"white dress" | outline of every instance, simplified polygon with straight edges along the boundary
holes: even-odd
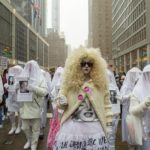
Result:
[[[14,92],[9,92],[8,94],[8,98],[6,100],[6,106],[8,107],[8,111],[11,112],[18,112],[20,107],[20,103],[16,101],[17,97],[16,98],[16,93]]]
[[[73,114],[61,127],[56,136],[54,148],[54,150],[108,150],[108,143],[105,134],[99,121],[94,111],[91,106],[87,100],[84,100],[79,107]]]

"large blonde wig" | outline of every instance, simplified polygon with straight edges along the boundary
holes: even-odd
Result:
[[[72,52],[68,57],[65,64],[64,75],[63,80],[62,91],[63,91],[65,95],[67,91],[70,90],[79,90],[83,84],[84,82],[84,75],[81,69],[81,67],[80,63],[85,59],[93,63],[93,65],[92,69],[90,73],[90,76],[93,82],[95,87],[102,91],[106,88],[108,87],[107,76],[107,66],[106,62],[102,57],[99,49],[96,49],[92,48],[88,49],[83,47],[80,47]]]

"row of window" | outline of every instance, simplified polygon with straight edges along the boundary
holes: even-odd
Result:
[[[114,14],[112,13],[112,20],[113,20],[114,24],[116,23],[117,20],[118,20],[118,18],[122,17],[121,18],[124,18],[124,14],[125,14],[125,12],[128,12],[126,11],[126,8],[130,3],[129,3],[129,0],[124,0],[123,3],[120,5],[120,7],[117,7],[117,11],[116,14]],[[125,11],[123,12],[123,11]],[[122,13],[123,13],[123,14]],[[121,15],[122,14],[122,15]]]
[[[146,24],[146,17],[144,13],[139,19],[135,22],[126,30],[124,30],[126,31],[122,33],[121,36],[118,37],[117,40],[116,39],[113,43],[113,47],[116,47],[114,46],[118,45],[125,40],[134,33]]]
[[[38,58],[42,59],[41,64],[39,64],[43,66],[43,60],[41,56],[45,55],[44,56],[44,66],[47,67],[48,67],[48,58],[50,57],[48,54],[48,47],[39,37],[38,41],[37,38],[38,38],[36,34],[31,31],[32,30],[27,29],[27,26],[20,21],[16,16],[15,19],[15,23],[16,24],[12,24],[12,15],[13,15],[1,2],[0,5],[0,29],[3,29],[1,30],[0,31],[0,54],[1,56],[5,56],[11,58],[12,58],[12,38],[15,38],[15,59],[18,60],[26,62],[27,60],[27,47],[28,39],[29,41],[29,59],[36,59],[36,54],[38,50],[40,53],[41,51],[43,55],[39,55],[40,57]],[[42,46],[37,50],[37,45],[38,45],[37,41],[39,42],[40,40]],[[15,25],[15,35],[12,36],[12,29],[14,26]],[[28,32],[29,30],[29,39],[27,34]],[[11,54],[10,52],[11,55],[8,55],[10,50]]]
[[[113,7],[112,7],[112,13],[114,17],[114,14],[116,14],[116,12],[118,11],[119,6],[121,6],[121,5],[124,1],[126,1],[126,0],[119,0],[114,3],[115,5],[113,5]],[[128,0],[127,0],[128,1]]]
[[[17,60],[21,60],[25,62],[27,61],[27,29],[25,25],[20,21],[18,21],[20,20],[16,18],[16,24],[15,33],[16,37],[15,44],[16,49],[15,47],[16,53],[15,51],[16,58]]]
[[[0,3],[0,56],[4,55],[5,56],[11,58],[12,56],[12,52],[11,54],[12,50],[12,27],[11,29],[12,25],[12,17],[10,12]]]
[[[128,10],[124,12],[128,12],[126,15],[126,19],[125,21],[124,17],[119,18],[119,19],[115,25],[112,30],[113,30],[113,39],[117,37],[122,31],[122,27],[125,31],[126,28],[128,28],[128,26],[134,22],[145,9],[145,1],[143,1],[131,12],[132,11],[128,11],[129,7],[126,9]]]
[[[121,50],[125,50],[134,45],[146,39],[146,28],[144,28],[138,32],[133,36],[119,46]]]
[[[131,60],[130,57],[130,53],[128,53],[116,59],[115,60],[115,64],[118,69],[119,72],[124,72],[124,58],[126,62],[126,67],[125,65],[127,72],[130,68],[130,62],[132,59],[131,66],[132,64],[131,68],[132,67],[138,66],[138,62],[139,64],[140,69],[142,69],[146,66],[144,65],[147,65],[147,48],[148,47],[144,46],[138,49],[140,50],[138,51],[136,50],[132,51],[131,54]],[[138,54],[139,51],[139,57],[140,58],[137,58]]]

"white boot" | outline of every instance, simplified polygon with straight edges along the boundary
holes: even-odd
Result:
[[[10,135],[11,135],[15,132],[16,128],[15,124],[12,124],[12,128],[11,129],[8,133]]]
[[[15,134],[19,134],[21,132],[21,128],[19,127],[18,126],[15,132]]]
[[[31,143],[29,139],[24,146],[24,149],[27,149],[31,147]]]

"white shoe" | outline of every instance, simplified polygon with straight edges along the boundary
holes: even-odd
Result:
[[[4,125],[0,124],[0,128],[3,128],[3,126]]]
[[[30,148],[31,144],[28,140],[24,146],[24,149],[26,149]]]
[[[31,150],[38,150],[35,148],[31,148]]]
[[[15,132],[16,128],[17,127],[15,127],[11,128],[11,130],[7,133],[10,135],[11,135]]]
[[[15,132],[15,134],[19,134],[21,132],[21,128],[19,127],[18,126]]]

